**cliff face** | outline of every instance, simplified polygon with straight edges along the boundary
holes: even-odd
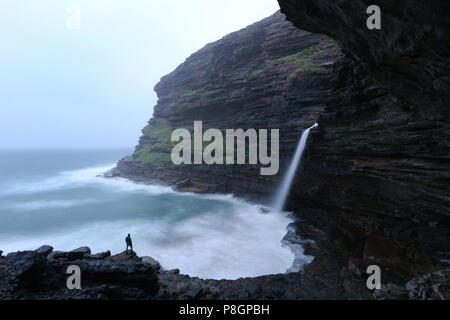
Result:
[[[397,3],[390,1],[377,1],[382,13],[382,30],[368,30],[365,25],[367,1],[299,1],[279,0],[282,13],[299,28],[328,35],[335,39],[349,59],[343,59],[335,66],[340,80],[334,84],[334,93],[319,120],[319,129],[312,133],[304,157],[304,171],[298,174],[289,203],[291,209],[300,208],[309,213],[302,218],[312,221],[326,231],[326,246],[335,246],[342,252],[347,252],[347,257],[365,265],[378,263],[392,281],[402,283],[415,274],[444,267],[449,260],[450,248],[450,204],[449,83],[449,19],[442,12],[448,12],[449,3],[445,1],[418,2],[412,1]],[[304,208],[305,204],[310,206],[309,211]]]
[[[293,26],[279,13],[206,46],[189,58],[155,87],[159,98],[153,117],[146,127],[134,154],[118,163],[115,174],[141,181],[155,181],[178,185],[179,189],[203,192],[228,192],[258,200],[268,199],[275,189],[294,150],[301,132],[317,120],[319,127],[311,131],[304,156],[303,166],[298,171],[288,203],[288,209],[295,211],[299,219],[297,230],[304,238],[315,239],[315,246],[306,246],[306,253],[317,257],[306,270],[307,274],[340,273],[345,284],[346,277],[361,277],[367,265],[376,264],[382,268],[384,282],[403,286],[412,277],[448,267],[450,259],[450,223],[449,98],[449,48],[448,19],[441,14],[449,9],[446,1],[433,1],[429,3],[376,1],[382,10],[382,30],[367,30],[365,20],[368,3],[357,1],[306,0],[302,1],[279,0],[282,11],[299,29]],[[170,163],[170,131],[177,127],[192,128],[193,120],[203,120],[204,128],[280,128],[281,171],[275,176],[259,176],[259,166],[192,165],[176,166]],[[314,34],[300,29],[323,34]]]
[[[228,35],[216,42],[209,44],[191,56],[173,72],[162,78],[155,88],[159,98],[153,115],[133,155],[120,161],[117,167],[121,175],[139,180],[178,184],[179,189],[201,192],[214,192],[233,193],[255,199],[267,199],[273,192],[287,162],[293,153],[298,139],[302,131],[313,124],[324,110],[324,102],[330,97],[329,83],[334,82],[333,64],[342,55],[335,43],[326,36],[314,34],[297,29],[279,12],[242,30]],[[192,131],[194,120],[203,120],[203,130],[210,128],[227,129],[280,128],[281,173],[274,176],[261,176],[259,165],[172,165],[170,158],[171,149],[170,136],[174,128],[186,128]]]
[[[449,33],[450,21],[445,13],[450,11],[450,2],[443,0],[420,1],[412,0],[398,2],[386,0],[369,1],[359,0],[343,0],[339,1],[323,0],[278,0],[281,10],[289,20],[301,29],[328,35],[337,41],[345,54],[354,60],[376,80],[377,85],[398,96],[407,104],[424,118],[432,117],[437,120],[445,121],[449,114],[448,106],[450,94],[448,89],[450,84],[449,73],[450,37]],[[369,30],[366,26],[366,8],[374,3],[381,8],[381,30]]]

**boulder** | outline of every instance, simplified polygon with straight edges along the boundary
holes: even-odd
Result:
[[[96,177],[101,177],[110,178],[114,177],[118,175],[118,170],[115,168],[112,169],[107,171],[102,174],[101,174]]]
[[[44,245],[35,250],[36,253],[43,256],[47,257],[53,250],[53,247],[48,245]]]
[[[133,261],[141,261],[134,251],[132,252],[125,252],[125,251],[123,252],[118,254],[107,258],[105,260],[116,262]]]
[[[54,251],[50,253],[47,257],[49,259],[58,259],[65,258],[67,253],[68,252],[60,251]]]
[[[450,299],[450,269],[446,269],[416,277],[408,282],[405,287],[408,293],[410,299],[429,300],[431,299],[436,300],[446,300]]]
[[[89,247],[86,246],[78,248],[66,253],[66,258],[69,260],[74,260],[81,259],[86,255],[90,255],[91,253],[91,251]]]
[[[175,183],[175,188],[183,188],[192,186],[192,182],[191,179],[186,179],[179,181]]]
[[[167,273],[169,274],[178,275],[180,274],[180,270],[178,269],[170,269],[172,270],[168,270]]]
[[[107,251],[94,254],[89,254],[84,256],[85,259],[97,260],[101,260],[111,256],[111,252],[109,250]]]
[[[116,262],[104,260],[83,260],[77,261],[77,265],[79,265],[83,276],[83,281],[85,286],[98,286],[103,284],[112,285],[119,285],[122,287],[138,288],[150,294],[156,294],[159,288],[157,277],[158,271],[152,266],[146,263],[139,261],[128,261]]]
[[[186,297],[191,300],[198,299],[201,295],[203,292],[203,288],[199,287],[195,288],[193,288],[185,292]]]
[[[159,262],[153,258],[149,256],[142,256],[141,259],[141,261],[150,265],[156,269],[157,270],[161,270],[161,266]]]
[[[39,282],[41,274],[44,272],[46,265],[46,258],[42,255],[39,254],[34,251],[20,251],[18,252],[10,253],[6,256],[5,263],[13,268],[16,276],[23,284],[35,284]]]
[[[68,252],[62,251],[55,251],[51,252],[48,256],[48,259],[65,259],[71,261],[82,259],[85,257],[89,257],[91,255],[91,251],[90,248],[85,246],[86,247],[81,247]]]

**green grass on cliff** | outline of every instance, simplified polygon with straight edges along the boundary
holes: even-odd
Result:
[[[318,63],[314,63],[314,59],[323,52],[323,47],[324,43],[320,43],[320,44],[309,47],[301,51],[294,54],[271,60],[266,61],[266,66],[264,69],[260,69],[253,72],[251,76],[256,77],[265,72],[272,69],[280,67],[288,67],[293,68],[299,66],[292,73],[288,75],[288,80],[294,80],[299,76],[304,73],[320,72],[320,71],[324,70]],[[325,45],[329,44],[325,41]]]
[[[276,66],[282,64],[287,64],[289,65],[301,63],[305,62],[313,58],[315,53],[320,50],[320,45],[315,45],[310,47],[309,47],[297,53],[270,61],[270,66]]]
[[[183,91],[180,93],[180,97],[187,97],[198,96],[202,97],[202,98],[219,92],[223,90],[222,89],[212,90],[207,90],[203,88],[198,88],[200,89],[192,90],[187,90]]]
[[[144,135],[150,138],[150,144],[147,144],[136,150],[133,156],[135,161],[146,164],[151,164],[159,166],[170,163],[171,159],[170,155],[173,147],[176,143],[171,141],[171,134],[173,129],[169,126],[157,125],[147,125],[142,131]]]
[[[172,93],[168,95],[160,97],[160,100],[164,100],[172,98],[188,98],[195,97],[201,100],[211,95],[218,93],[222,91],[222,89],[211,90],[207,90],[204,88],[196,88],[198,89],[188,90],[183,90],[178,92]]]
[[[174,146],[180,142],[177,141],[171,142],[171,136],[173,128],[169,127],[170,126],[156,125],[152,124],[145,127],[142,131],[148,138],[146,143],[139,146],[132,156],[132,159],[126,159],[129,161],[135,161],[144,164],[149,164],[160,167],[168,165],[172,162],[171,157],[171,153]],[[224,138],[223,143],[223,164],[231,163],[226,156],[226,141]],[[202,141],[201,152],[203,153],[204,149],[212,142],[208,141]],[[195,152],[194,139],[192,135],[191,140],[191,148],[193,154]],[[248,149],[246,148],[245,153],[246,161],[248,161]],[[237,156],[237,148],[235,143],[234,146],[234,152]]]
[[[308,62],[306,63],[296,70],[288,75],[288,79],[291,80],[298,78],[301,74],[310,73],[320,72],[326,69],[317,64],[311,63],[312,62]]]
[[[168,126],[158,125],[148,125],[142,129],[143,134],[151,138],[161,141],[170,141],[171,131],[172,133],[172,128]]]
[[[170,153],[155,152],[148,148],[151,146],[146,146],[136,151],[135,155],[137,156],[136,161],[145,164],[152,164],[156,166],[163,166],[170,163],[171,161],[171,157]]]

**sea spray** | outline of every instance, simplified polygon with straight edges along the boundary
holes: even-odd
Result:
[[[8,173],[8,178],[0,181],[4,188],[0,188],[0,247],[5,253],[23,250],[33,250],[44,244],[52,245],[56,250],[71,250],[77,247],[89,246],[93,252],[110,250],[112,254],[122,252],[125,248],[125,237],[129,232],[133,238],[134,250],[141,256],[153,256],[166,269],[178,268],[183,273],[204,278],[223,279],[232,279],[284,272],[291,267],[296,257],[290,247],[285,247],[281,241],[286,234],[286,226],[293,222],[286,213],[262,212],[261,206],[247,202],[229,195],[201,195],[175,191],[169,187],[136,183],[122,178],[104,178],[100,174],[112,168],[115,164],[105,165],[108,159],[86,165],[71,153],[61,151],[57,155],[35,152],[30,157],[52,165],[37,167],[30,163],[25,174],[19,160],[23,154],[7,155],[12,160],[0,168],[0,175]]]
[[[314,125],[304,131],[302,134],[298,144],[293,158],[287,172],[284,177],[280,186],[276,194],[274,202],[273,207],[276,211],[281,211],[283,208],[287,198],[293,180],[298,167],[301,161],[301,158],[304,151],[308,135],[311,129],[319,125],[316,122]]]

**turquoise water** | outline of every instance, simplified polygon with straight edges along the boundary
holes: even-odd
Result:
[[[183,273],[204,278],[229,279],[275,273],[282,273],[292,266],[294,255],[292,250],[281,243],[290,220],[286,213],[263,213],[260,206],[237,199],[229,195],[203,195],[175,192],[170,187],[138,184],[122,178],[107,179],[99,175],[111,168],[118,159],[130,154],[132,150],[73,151],[0,151],[0,249],[6,252],[35,249],[44,244],[52,245],[56,250],[68,250],[87,245],[95,252],[110,250],[114,254],[125,250],[125,235],[131,233],[135,250],[139,256],[148,255],[157,258],[165,269],[179,268]]]

